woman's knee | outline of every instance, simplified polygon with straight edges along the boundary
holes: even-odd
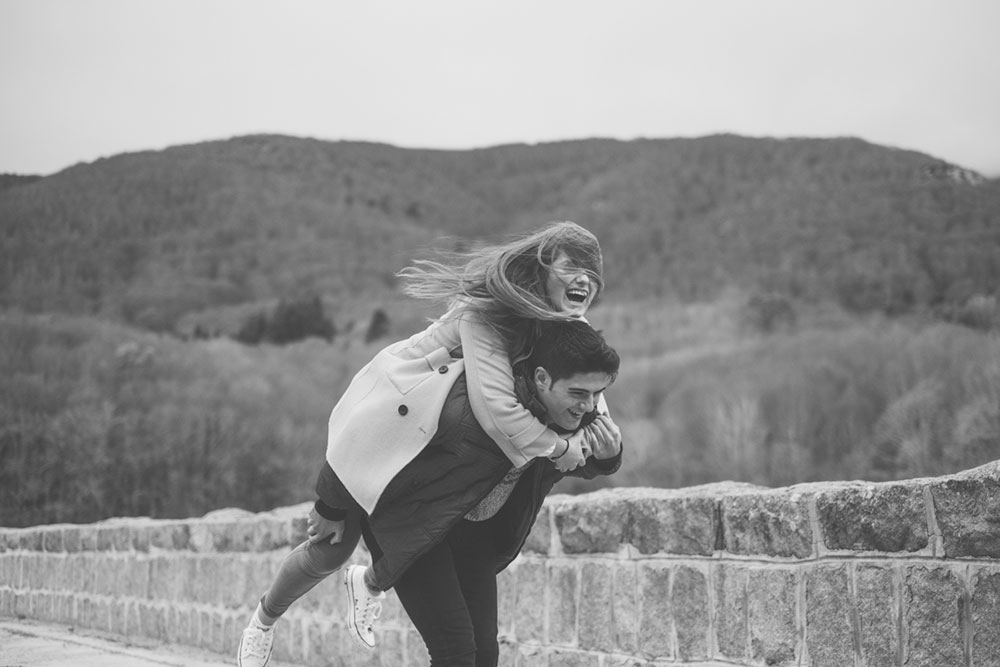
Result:
[[[340,569],[353,553],[359,540],[359,532],[346,530],[341,541],[331,544],[325,540],[305,545],[302,553],[303,565],[314,577],[326,577]]]

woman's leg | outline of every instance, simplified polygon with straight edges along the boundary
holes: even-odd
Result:
[[[260,611],[270,619],[277,619],[287,610],[289,606],[331,574],[341,568],[355,550],[361,534],[360,514],[354,510],[348,510],[344,523],[344,533],[340,542],[331,545],[326,539],[310,545],[308,540],[300,544],[284,559],[272,584],[261,600]]]

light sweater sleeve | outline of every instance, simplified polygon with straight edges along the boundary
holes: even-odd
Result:
[[[459,324],[459,332],[462,345],[470,406],[476,419],[490,437],[494,440],[515,466],[523,465],[533,458],[550,454],[561,439],[559,435],[541,422],[519,402],[515,394],[513,374],[509,358],[498,335],[475,314],[467,312],[462,314]]]

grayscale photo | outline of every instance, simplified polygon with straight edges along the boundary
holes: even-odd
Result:
[[[991,0],[699,0],[372,0],[0,0],[0,667],[1000,667],[1000,4]]]

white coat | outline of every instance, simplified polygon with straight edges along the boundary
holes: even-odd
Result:
[[[425,330],[381,350],[354,378],[330,415],[326,460],[361,507],[370,514],[389,481],[424,448],[436,431],[445,399],[459,373],[466,372],[470,405],[478,422],[517,467],[534,458],[551,454],[560,438],[517,401],[509,359],[498,335],[475,314],[455,308]],[[463,359],[451,356],[461,348]]]

